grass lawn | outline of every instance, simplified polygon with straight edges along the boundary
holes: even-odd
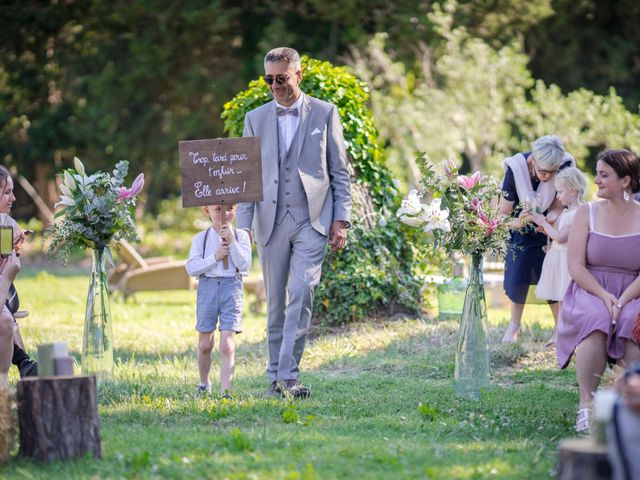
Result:
[[[265,315],[245,314],[244,333],[238,337],[235,400],[192,399],[197,379],[194,324],[195,292],[139,293],[130,301],[112,300],[116,357],[115,379],[98,385],[103,457],[100,461],[89,458],[45,466],[14,458],[0,470],[0,478],[228,478],[232,479],[423,478],[452,479],[490,478],[537,479],[554,475],[557,442],[572,434],[577,392],[574,369],[562,372],[556,368],[554,352],[542,348],[551,333],[552,320],[547,306],[529,306],[525,312],[525,329],[522,342],[506,348],[497,345],[508,318],[507,310],[490,309],[492,348],[492,390],[478,402],[456,399],[452,383],[457,323],[412,319],[356,325],[341,332],[316,336],[305,352],[302,380],[312,388],[312,398],[291,402],[266,397]],[[33,352],[37,343],[66,341],[78,363],[81,350],[85,296],[88,283],[87,275],[58,276],[25,272],[17,282],[23,308],[32,314],[20,324],[28,348]],[[11,382],[17,381],[17,371],[12,367]]]

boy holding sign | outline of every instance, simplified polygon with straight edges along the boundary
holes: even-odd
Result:
[[[211,384],[209,378],[211,366],[211,354],[214,344],[214,334],[217,323],[220,332],[219,349],[221,358],[220,373],[222,398],[231,398],[232,384],[235,362],[235,334],[242,332],[241,321],[243,297],[242,276],[246,276],[251,263],[252,250],[248,233],[242,230],[236,230],[232,224],[235,217],[236,205],[210,205],[203,207],[204,214],[211,219],[212,226],[194,237],[186,266],[187,274],[199,278],[196,313],[197,317],[196,329],[199,333],[198,346],[198,366],[200,381],[196,391],[196,395],[211,393]]]

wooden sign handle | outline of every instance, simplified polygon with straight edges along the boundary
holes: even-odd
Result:
[[[226,225],[226,215],[227,209],[226,205],[223,204],[221,213],[222,217],[222,226]],[[225,270],[228,269],[229,260],[228,259],[228,255],[223,258],[223,266]],[[228,243],[224,240],[223,240],[226,245]]]

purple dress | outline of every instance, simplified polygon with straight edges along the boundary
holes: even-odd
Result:
[[[640,299],[634,299],[623,306],[614,331],[609,310],[601,299],[578,286],[575,282],[571,281],[563,299],[561,317],[558,325],[557,346],[558,363],[562,369],[567,366],[575,349],[587,336],[596,331],[602,331],[607,337],[606,345],[609,358],[618,359],[624,355],[625,341],[632,340],[632,332],[636,318],[640,310]],[[589,203],[589,232],[586,251],[586,268],[606,290],[618,298],[638,276],[640,271],[640,233],[620,236],[613,236],[597,232],[592,228],[595,223],[595,205]]]

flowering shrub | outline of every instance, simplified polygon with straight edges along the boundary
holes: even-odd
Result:
[[[132,211],[137,197],[144,185],[144,177],[142,173],[137,176],[130,188],[124,187],[124,180],[128,172],[128,161],[117,162],[112,174],[99,171],[91,175],[86,174],[84,166],[79,159],[74,158],[74,169],[63,170],[59,187],[62,194],[56,207],[62,204],[65,208],[56,214],[56,220],[47,231],[47,235],[51,240],[48,247],[48,253],[59,253],[65,262],[74,249],[83,248],[101,249],[110,246],[111,242],[123,239],[137,242],[138,237]]]
[[[458,251],[468,255],[505,255],[509,233],[508,217],[502,218],[499,214],[497,205],[502,190],[496,178],[488,175],[484,176],[477,172],[470,176],[458,175],[458,166],[451,160],[444,162],[440,165],[434,165],[421,153],[417,160],[423,165],[421,182],[423,189],[422,193],[413,189],[396,214],[402,222],[414,227],[423,227],[424,231],[433,233],[437,245],[445,248],[447,252]],[[421,203],[421,198],[426,195],[433,197],[430,204]]]

